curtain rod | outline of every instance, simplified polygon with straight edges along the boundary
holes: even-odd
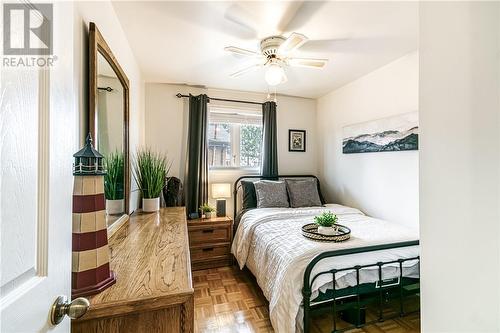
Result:
[[[241,103],[259,105],[263,105],[264,103],[250,101],[236,100],[230,99],[226,99],[207,97],[210,99],[208,100],[213,100],[229,102]],[[183,95],[180,93],[176,94],[177,95],[175,96],[179,98],[185,98],[190,96],[188,95]]]
[[[99,87],[96,89],[100,90],[104,90],[108,92],[112,92],[114,89],[108,86],[109,87]]]

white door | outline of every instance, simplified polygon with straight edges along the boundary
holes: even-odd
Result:
[[[71,285],[72,179],[72,155],[77,149],[77,112],[75,104],[73,53],[73,7],[71,3],[58,2],[53,4],[53,53],[56,58],[52,67],[41,69],[38,65],[28,66],[29,58],[38,56],[27,56],[24,66],[5,66],[5,57],[12,58],[2,53],[0,100],[0,231],[1,238],[0,251],[1,269],[0,322],[1,332],[69,332],[70,322],[67,317],[59,326],[51,326],[49,317],[51,305],[59,294],[70,297]],[[23,26],[26,22],[21,10],[11,16],[11,37],[23,47]],[[36,19],[42,19],[37,12],[29,11],[31,26],[37,26]],[[36,45],[36,38],[30,34],[32,45]],[[2,1],[2,13],[6,9]]]

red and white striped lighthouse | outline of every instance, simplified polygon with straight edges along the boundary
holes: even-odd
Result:
[[[92,145],[92,139],[89,133],[86,139],[85,147],[73,155],[75,159],[73,172],[74,178],[73,201],[72,263],[72,298],[76,297],[96,294],[107,288],[116,282],[114,273],[110,270],[109,261],[109,252],[105,209],[104,180],[105,171],[103,165],[103,157]]]

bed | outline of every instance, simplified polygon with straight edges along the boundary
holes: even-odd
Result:
[[[279,333],[309,332],[312,313],[328,311],[339,313],[356,328],[367,324],[364,317],[364,310],[367,304],[378,303],[381,309],[376,320],[388,319],[382,312],[383,304],[395,299],[399,301],[398,315],[405,315],[404,299],[419,292],[419,262],[418,231],[407,228],[397,224],[369,217],[357,209],[337,204],[325,204],[320,207],[286,208],[261,208],[251,209],[241,214],[232,245],[232,251],[240,268],[247,267],[255,277],[269,303],[270,318],[275,331]],[[304,238],[301,233],[302,225],[313,222],[313,217],[325,211],[330,211],[338,215],[339,223],[349,227],[352,231],[351,239],[341,243],[327,243],[314,241]],[[237,201],[239,197],[240,182],[244,179],[260,180],[264,177],[246,176],[238,179],[234,187],[234,217],[239,215],[239,206]],[[279,179],[296,178],[316,178],[318,192],[323,202],[318,179],[314,176],[280,176]],[[343,331],[337,328],[336,316],[332,316],[332,331]]]

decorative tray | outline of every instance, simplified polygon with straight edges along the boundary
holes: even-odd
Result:
[[[317,241],[328,242],[341,242],[345,241],[349,239],[351,234],[351,230],[347,227],[342,225],[336,224],[337,229],[337,233],[333,235],[324,235],[318,233],[318,226],[314,223],[303,225],[302,229],[302,233],[304,237]]]

